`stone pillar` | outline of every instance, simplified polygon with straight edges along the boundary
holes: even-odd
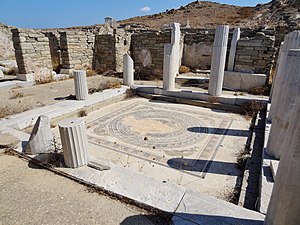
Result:
[[[171,27],[172,27],[171,34],[171,44],[165,44],[164,47],[164,57],[163,78],[163,89],[168,90],[174,90],[175,88],[175,78],[178,72],[180,65],[181,58],[180,57],[180,41],[181,37],[180,28],[180,24],[178,23],[173,23]]]
[[[293,123],[297,121],[290,121],[290,115],[291,105],[296,97],[300,95],[300,50],[290,50],[286,59],[285,66],[282,70],[286,73],[285,78],[286,82],[281,88],[281,92],[277,100],[277,105],[276,114],[273,115],[272,124],[268,141],[267,152],[272,156],[278,159],[281,157],[281,150],[287,151],[282,148],[283,141],[286,137],[288,128],[290,123]]]
[[[88,89],[86,75],[86,71],[84,70],[74,70],[74,77],[75,91],[76,99],[79,100],[86,100],[88,96]]]
[[[271,93],[272,93],[271,102],[271,106],[268,119],[271,121],[276,113],[278,106],[279,100],[278,102],[279,97],[282,93],[282,87],[284,86],[287,79],[287,74],[285,70],[284,70],[287,58],[288,52],[291,49],[299,49],[300,47],[300,31],[294,31],[286,35],[286,36],[282,45],[280,49],[276,71],[275,80],[273,83]]]
[[[208,91],[209,95],[216,96],[220,96],[222,92],[224,73],[226,57],[227,49],[228,38],[229,30],[229,26],[225,25],[220,25],[222,26],[217,26],[216,30],[214,43],[213,46],[213,50],[211,68],[210,78]]]
[[[75,168],[89,164],[89,158],[87,150],[88,145],[88,141],[86,133],[85,123],[80,119],[76,118],[70,118],[62,121],[58,124],[60,133],[63,150],[64,159],[66,166],[71,168]]]
[[[134,84],[134,63],[132,59],[128,54],[124,54],[123,57],[123,79],[124,85],[131,86],[135,85]]]
[[[174,45],[173,48],[177,49],[173,52],[176,52],[175,59],[178,64],[176,65],[177,71],[175,72],[179,72],[179,68],[181,64],[180,44],[181,38],[180,24],[178,23],[174,23],[170,26],[172,27],[171,34],[171,44]]]
[[[298,225],[300,221],[300,196],[299,192],[300,188],[300,181],[299,177],[300,171],[300,122],[299,118],[300,112],[300,98],[298,95],[298,98],[292,106],[291,104],[292,111],[290,119],[290,125],[288,129],[287,134],[285,138],[280,141],[284,142],[281,148],[286,153],[282,154],[276,176],[276,180],[274,185],[272,194],[267,213],[265,220],[265,225],[281,225],[285,224],[292,225]]]
[[[229,57],[228,62],[227,70],[230,71],[234,71],[235,58],[236,54],[236,50],[238,41],[240,38],[240,28],[236,27],[238,28],[235,28],[233,34],[231,44]]]
[[[166,90],[174,90],[175,88],[175,78],[177,73],[177,69],[178,61],[176,61],[177,57],[176,56],[178,53],[178,48],[175,47],[177,46],[170,44],[165,44],[164,47],[164,58],[163,77],[163,89]]]

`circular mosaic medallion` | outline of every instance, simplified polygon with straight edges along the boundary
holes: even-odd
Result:
[[[166,149],[172,150],[175,149],[182,148],[193,145],[204,139],[208,132],[208,128],[196,118],[190,115],[173,111],[161,110],[141,110],[121,115],[117,117],[109,123],[109,129],[111,134],[118,139],[126,143],[140,147]]]

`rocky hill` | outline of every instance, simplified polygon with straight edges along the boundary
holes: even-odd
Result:
[[[132,24],[141,25],[151,29],[160,29],[163,25],[172,23],[173,22],[178,22],[184,25],[190,24],[191,27],[210,28],[220,24],[225,24],[233,26],[248,27],[254,28],[261,27],[275,27],[279,26],[290,27],[300,27],[300,0],[274,0],[266,4],[260,4],[254,7],[242,7],[205,1],[196,1],[177,9],[173,9],[160,13],[147,16],[141,16],[119,21],[120,24]]]

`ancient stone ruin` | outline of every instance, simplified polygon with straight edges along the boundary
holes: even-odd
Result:
[[[48,92],[57,92],[56,85],[70,82],[72,94],[66,97],[56,96],[54,104],[33,107],[0,120],[0,134],[10,134],[21,142],[10,150],[45,167],[121,199],[129,199],[132,203],[168,214],[174,224],[225,224],[299,224],[300,202],[298,191],[300,187],[299,173],[300,169],[299,146],[300,125],[298,120],[300,103],[300,30],[287,33],[284,39],[275,30],[269,29],[254,30],[220,25],[213,29],[180,28],[180,23],[172,23],[165,29],[157,31],[121,28],[112,18],[107,17],[103,26],[62,29],[25,29],[2,27],[0,32],[6,36],[5,56],[15,57],[18,70],[16,78]],[[106,88],[96,88],[93,92],[89,87],[93,77],[101,77],[102,81],[112,75],[123,84],[106,83]],[[272,79],[273,85],[270,98],[265,95],[253,95],[254,90],[270,87]],[[180,81],[196,81],[198,86],[183,86]],[[31,135],[25,132],[32,125]],[[88,78],[90,72],[97,74]],[[33,87],[22,87],[27,90]],[[182,72],[183,68],[190,71]],[[206,87],[199,85],[205,83]]]

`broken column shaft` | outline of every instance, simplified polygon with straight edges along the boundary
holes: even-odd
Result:
[[[79,100],[86,100],[88,96],[88,89],[86,75],[86,71],[82,70],[74,70],[74,77],[75,91],[76,99]]]
[[[85,125],[81,119],[75,118],[71,118],[61,121],[58,125],[62,143],[64,158],[66,165],[71,168],[75,168],[89,164],[89,158],[87,150],[88,144]]]
[[[128,54],[124,54],[123,57],[123,79],[124,85],[131,86],[135,85],[134,84],[134,63],[132,59]]]

